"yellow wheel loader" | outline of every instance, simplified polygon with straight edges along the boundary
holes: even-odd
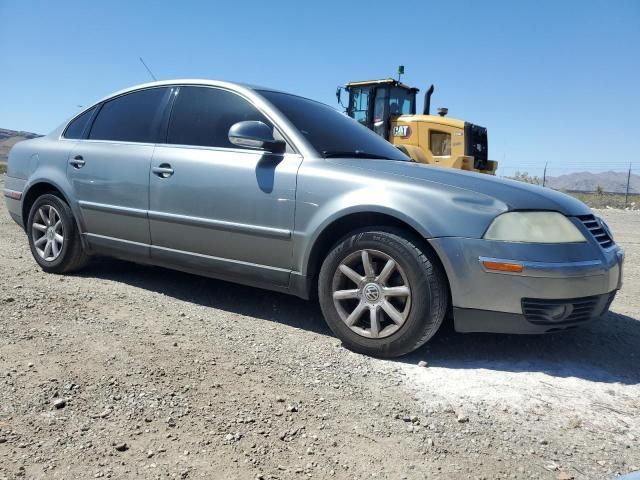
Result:
[[[348,115],[386,139],[417,162],[490,174],[495,174],[497,162],[488,159],[488,148],[487,129],[462,120],[446,117],[448,110],[444,108],[438,108],[438,115],[430,115],[430,102],[434,89],[432,84],[425,94],[423,115],[416,114],[416,96],[419,89],[405,85],[398,80],[388,79],[352,82],[338,88],[336,95],[341,106],[341,95],[343,88],[348,94],[348,105],[344,106]]]

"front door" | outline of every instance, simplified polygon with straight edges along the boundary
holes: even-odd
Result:
[[[228,130],[234,123],[246,120],[258,120],[272,126],[268,119],[247,100],[232,91],[210,87],[182,86],[177,94],[168,125],[167,143],[156,147],[151,166],[149,215],[153,257],[180,267],[232,280],[236,278],[244,282],[269,283],[285,287],[292,265],[292,236],[295,200],[296,176],[302,157],[292,151],[278,155],[238,147],[228,141]]]

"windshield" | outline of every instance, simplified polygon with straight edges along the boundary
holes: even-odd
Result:
[[[326,105],[305,98],[278,92],[260,90],[259,92],[287,117],[317,151],[325,157],[347,157],[351,156],[365,158],[410,161],[403,153],[385,140],[357,122],[345,115]]]
[[[403,88],[397,87],[391,88],[390,101],[390,111],[391,115],[399,115],[412,114],[412,104],[413,96],[410,92]]]

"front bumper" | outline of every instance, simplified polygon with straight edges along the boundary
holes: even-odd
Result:
[[[574,327],[599,318],[605,314],[616,292],[622,284],[623,251],[615,245],[605,250],[592,239],[580,244],[524,244],[452,237],[445,237],[430,240],[431,244],[439,255],[449,279],[453,306],[455,329],[462,332],[541,333]],[[487,260],[518,263],[524,266],[522,273],[488,271],[482,263]]]
[[[577,327],[600,319],[607,314],[609,306],[614,299],[617,289],[607,294],[570,299],[522,299],[523,314],[484,310],[454,308],[454,321],[456,330],[463,333],[476,332],[507,333],[512,334],[538,334],[559,331]]]

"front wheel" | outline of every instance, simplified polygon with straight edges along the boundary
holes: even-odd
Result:
[[[413,351],[428,341],[436,332],[442,323],[448,306],[448,284],[442,268],[432,252],[420,249],[399,231],[377,229],[351,234],[335,246],[324,261],[319,276],[319,300],[325,318],[329,326],[348,348],[358,352],[381,357],[397,357]]]
[[[64,200],[53,194],[45,194],[36,199],[30,210],[27,223],[27,232],[30,247],[33,257],[43,270],[50,273],[65,273],[80,269],[86,262],[88,257],[83,250],[77,226],[71,210]]]

